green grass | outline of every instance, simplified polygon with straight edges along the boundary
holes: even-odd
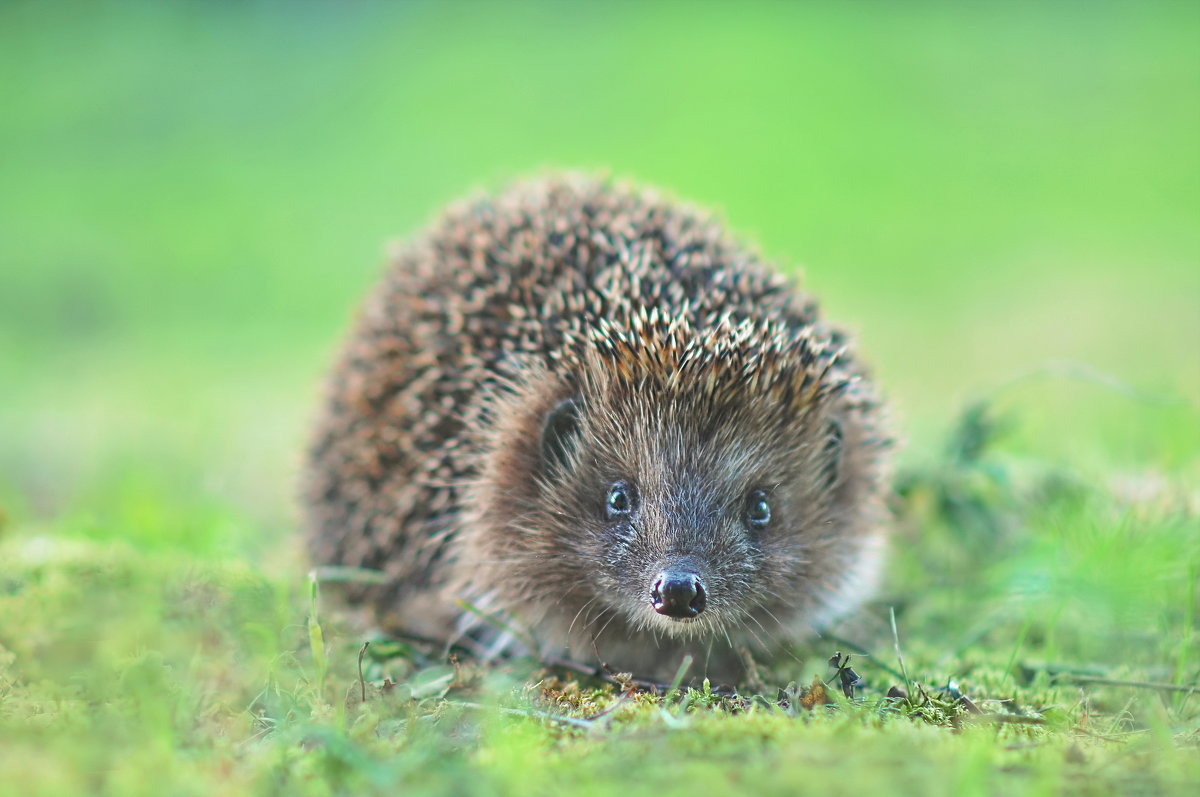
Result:
[[[563,5],[3,4],[0,12],[0,449],[0,793],[686,793],[731,790],[748,793],[1189,793],[1200,780],[1200,698],[1181,690],[1200,679],[1200,455],[1200,60],[1200,9],[1188,3],[945,4]],[[412,233],[446,200],[541,168],[610,169],[711,207],[785,269],[800,269],[831,315],[853,327],[894,402],[904,438],[893,554],[882,596],[859,619],[763,668],[744,701],[698,691],[623,699],[608,685],[512,665],[487,672],[377,640],[367,651],[361,701],[356,659],[366,633],[326,605],[318,614],[328,672],[312,656],[308,571],[295,541],[294,475],[319,379],[356,300],[377,276],[385,241]],[[805,710],[796,703],[852,642],[870,651],[851,662],[866,687]],[[889,621],[894,607],[911,700],[884,698],[902,679]],[[951,679],[982,714],[946,696]]]

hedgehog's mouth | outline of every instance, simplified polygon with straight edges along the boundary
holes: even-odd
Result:
[[[675,618],[662,615],[652,611],[638,612],[640,616],[637,625],[644,629],[653,629],[669,638],[678,639],[694,639],[706,636],[714,632],[715,627],[714,622],[718,619],[709,613],[696,617],[686,618]]]

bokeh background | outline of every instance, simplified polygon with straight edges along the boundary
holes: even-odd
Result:
[[[1200,2],[591,2],[0,2],[0,783],[31,793],[217,793],[676,794],[718,791],[840,794],[1195,793],[1200,729],[1200,189]],[[645,707],[636,728],[570,738],[551,724],[498,715],[479,733],[455,722],[444,697],[527,706],[527,693],[510,683],[447,688],[457,671],[396,646],[372,645],[364,684],[357,682],[361,633],[310,595],[297,535],[296,474],[323,375],[360,299],[380,274],[387,244],[415,233],[450,200],[547,168],[599,171],[653,185],[719,213],[738,236],[805,281],[831,316],[855,331],[895,406],[903,448],[893,551],[883,592],[854,625],[781,655],[765,685],[829,678],[828,656],[861,642],[862,703],[804,716]],[[958,709],[880,701],[909,675],[932,692],[954,680],[991,715],[1021,711],[1029,723],[960,728]]]
[[[832,316],[854,329],[899,411],[909,463],[936,456],[949,420],[974,398],[989,396],[1014,420],[1009,450],[1095,474],[1196,474],[1200,435],[1200,4],[674,3],[309,3],[4,3],[0,17],[0,500],[8,528],[65,530],[143,547],[192,546],[196,555],[266,554],[293,543],[293,479],[321,376],[358,300],[380,272],[386,243],[415,232],[450,199],[546,168],[599,170],[657,186],[720,213],[738,235],[804,278]],[[1076,379],[1086,366],[1109,376]]]

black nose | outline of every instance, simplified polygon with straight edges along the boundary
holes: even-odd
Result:
[[[651,603],[656,612],[674,618],[688,618],[695,617],[703,611],[706,605],[706,593],[702,582],[696,574],[688,572],[677,572],[669,571],[658,574],[651,591]]]

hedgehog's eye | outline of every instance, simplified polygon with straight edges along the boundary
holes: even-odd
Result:
[[[768,525],[771,519],[771,510],[767,494],[762,490],[754,490],[748,495],[746,504],[745,517],[746,524],[753,530],[762,530]]]
[[[605,504],[605,510],[608,520],[614,520],[628,515],[633,511],[634,497],[634,492],[631,485],[622,481],[615,483],[610,487]]]
[[[844,435],[841,424],[834,420],[830,420],[827,425],[822,448],[820,479],[825,490],[832,490],[839,482],[842,452],[844,445]]]

